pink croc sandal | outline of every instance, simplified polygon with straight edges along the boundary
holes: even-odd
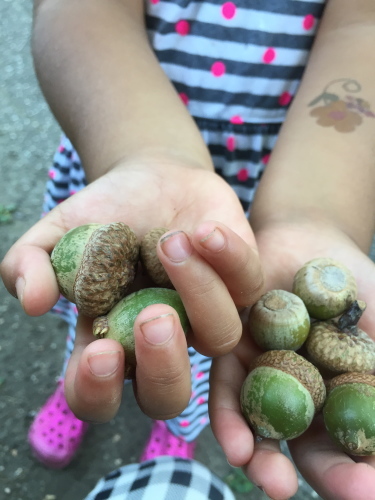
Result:
[[[58,469],[66,467],[71,461],[81,444],[83,437],[87,430],[89,424],[78,419],[71,411],[66,401],[64,393],[63,380],[60,380],[56,390],[41,409],[35,418],[30,428],[28,435],[28,440],[34,455],[41,463],[50,468]]]
[[[140,463],[157,457],[165,455],[177,457],[193,459],[196,443],[194,442],[189,443],[171,433],[164,421],[155,420],[153,425],[149,439],[141,456]]]

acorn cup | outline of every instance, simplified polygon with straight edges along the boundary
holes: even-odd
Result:
[[[364,311],[366,306],[363,301],[354,301],[346,312],[339,319],[324,321],[318,321],[312,324],[309,335],[306,341],[305,345],[309,358],[318,368],[326,370],[336,375],[341,373],[352,372],[362,372],[362,373],[375,371],[375,341],[356,325]]]
[[[51,254],[51,263],[53,267],[61,294],[70,301],[76,304],[79,312],[93,318],[105,314],[123,297],[134,280],[139,257],[139,246],[136,235],[130,227],[121,222],[117,222],[103,225],[94,223],[80,226],[67,232],[56,245]]]
[[[363,456],[375,455],[375,376],[370,374],[356,373],[346,373],[333,378],[329,384],[328,395],[323,410],[323,414],[325,425],[330,436],[335,443],[339,448],[352,455]]]
[[[157,244],[159,240],[169,229],[162,227],[152,228],[142,239],[140,246],[140,260],[146,272],[156,285],[165,288],[174,288],[169,278],[169,277],[159,259],[157,253]]]
[[[289,440],[297,437],[307,430],[311,423],[315,414],[322,408],[325,399],[326,389],[322,378],[318,370],[304,358],[291,350],[273,350],[264,353],[256,358],[251,365],[249,373],[242,387],[240,400],[242,412],[249,425],[258,436],[280,440]]]
[[[249,314],[248,323],[250,333],[258,346],[265,350],[282,350],[286,349],[297,350],[303,345],[309,333],[310,325],[310,318],[307,310],[302,300],[297,296],[284,290],[271,290],[262,296],[252,307]]]
[[[293,293],[300,297],[303,301],[311,317],[316,319],[323,320],[331,319],[338,316],[348,309],[352,303],[357,297],[357,287],[355,279],[353,275],[349,269],[341,263],[329,258],[317,258],[306,263],[295,275],[292,289]]]
[[[179,295],[175,290],[160,288],[147,288],[135,292],[125,297],[119,302],[114,307],[106,316],[99,317],[94,320],[93,327],[93,333],[96,338],[108,338],[113,339],[121,343],[125,352],[125,379],[135,378],[136,361],[134,335],[134,325],[136,318],[141,311],[148,306],[154,304],[167,304],[174,308],[178,314],[183,329],[186,334],[190,327],[189,321],[181,299]]]

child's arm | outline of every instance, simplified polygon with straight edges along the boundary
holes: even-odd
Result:
[[[251,218],[265,275],[267,289],[280,288],[291,290],[294,273],[307,261],[318,256],[332,257],[346,264],[355,274],[359,287],[359,296],[368,306],[361,325],[375,339],[375,266],[367,256],[373,234],[375,221],[375,152],[374,148],[375,126],[375,7],[373,1],[330,0],[302,83],[290,111],[259,187],[252,209]],[[243,465],[254,483],[263,487],[270,497],[280,499],[292,497],[298,485],[291,472],[291,464],[280,454],[277,442],[266,439],[253,445],[253,438],[238,411],[239,392],[254,350],[244,338],[232,354],[214,361],[212,370],[211,419],[213,429],[232,465]],[[337,449],[328,437],[320,416],[308,432],[289,443],[296,465],[322,498],[329,500],[364,500],[374,497],[375,473],[375,457],[351,458]]]
[[[208,151],[195,124],[160,67],[149,46],[143,22],[142,0],[45,0],[36,2],[33,42],[35,64],[42,88],[53,111],[79,153],[90,183],[87,187],[59,205],[35,225],[10,249],[1,266],[1,274],[9,291],[19,299],[25,311],[32,316],[46,313],[58,299],[59,293],[49,257],[54,245],[70,228],[91,222],[124,221],[141,237],[154,226],[180,230],[160,247],[160,257],[187,310],[193,332],[187,341],[205,355],[218,355],[230,351],[239,340],[243,329],[236,308],[250,304],[260,295],[262,280],[254,239],[240,203],[232,188],[214,173]],[[186,343],[180,325],[176,325],[175,334],[169,341],[154,348],[140,333],[138,347],[142,360],[137,373],[138,400],[145,411],[153,418],[169,418],[183,409],[190,396],[190,371],[187,361]],[[97,377],[89,368],[88,359],[103,360],[101,367],[104,372],[104,358],[91,355],[120,349],[114,342],[93,341],[89,322],[79,320],[76,345],[67,377],[67,395],[74,412],[92,420],[109,419],[116,412],[122,388],[123,363],[119,362],[115,371],[106,377]],[[153,317],[154,311],[148,311],[148,320]]]
[[[375,9],[372,0],[362,0],[355,2],[348,0],[329,0],[303,80],[283,126],[281,133],[256,195],[251,220],[254,230],[259,231],[269,225],[284,223],[312,223],[332,225],[346,234],[367,253],[371,243],[375,225],[375,170],[374,166],[375,100],[375,54],[374,50],[375,28]]]
[[[149,44],[144,23],[143,0],[80,0],[35,0],[32,46],[37,75],[44,94],[59,123],[76,148],[83,163],[89,182],[105,173],[121,160],[156,155],[182,161],[190,166],[209,170],[213,169],[210,156],[198,130],[180,98],[160,66]]]

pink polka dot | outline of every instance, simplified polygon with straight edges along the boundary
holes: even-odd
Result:
[[[183,420],[180,422],[180,426],[183,427],[188,427],[190,424],[191,423],[187,420]]]
[[[235,115],[230,118],[230,122],[233,124],[240,124],[240,125],[244,123],[244,121],[242,117],[238,115]]]
[[[61,144],[58,148],[58,150],[60,153],[64,151],[64,148]]]
[[[278,101],[281,106],[286,106],[290,103],[292,99],[292,95],[288,92],[283,92],[280,96]]]
[[[233,152],[235,150],[236,146],[236,141],[234,136],[231,136],[227,138],[226,142],[226,146],[229,151]]]
[[[158,0],[150,0],[150,3],[155,4],[156,4],[160,1]]]
[[[216,61],[211,67],[211,73],[216,77],[220,77],[225,74],[226,68],[224,63],[220,61]]]
[[[198,404],[202,404],[206,402],[206,399],[203,397],[199,397],[197,401]]]
[[[73,308],[74,313],[78,315],[78,309],[75,305]]]
[[[175,26],[176,32],[182,36],[187,36],[190,31],[190,24],[188,21],[184,20],[181,20],[177,22]]]
[[[196,378],[199,379],[203,377],[204,376],[204,372],[199,372],[198,374],[197,372]]]
[[[48,177],[52,179],[54,179],[56,174],[56,172],[55,171],[51,169],[51,170],[48,171]]]
[[[313,15],[311,14],[308,15],[307,14],[303,20],[303,28],[306,30],[310,30],[314,27],[315,21],[315,19]]]
[[[274,49],[273,48],[269,48],[264,52],[263,57],[263,62],[267,64],[269,64],[275,59],[276,55],[276,53]]]
[[[208,422],[208,418],[206,417],[202,417],[200,420],[200,424],[204,425],[205,424]]]
[[[193,390],[191,394],[191,398],[192,400],[195,396],[196,392],[194,391]]]
[[[70,190],[69,193],[71,197],[73,195],[76,194],[77,191],[75,190]]]
[[[221,9],[222,15],[224,18],[229,20],[233,18],[235,16],[236,12],[236,5],[232,2],[227,2],[223,4]]]
[[[180,93],[179,95],[182,101],[185,105],[188,105],[189,101],[189,100],[188,96],[184,93]]]
[[[244,169],[239,170],[237,174],[237,177],[239,181],[243,182],[247,180],[249,176],[248,170],[246,168],[242,168]]]
[[[268,155],[263,156],[261,160],[263,164],[267,164],[268,163],[270,158],[270,154],[266,154]]]

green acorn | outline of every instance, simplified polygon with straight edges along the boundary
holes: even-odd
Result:
[[[328,395],[323,410],[324,421],[328,432],[334,442],[342,449],[352,455],[364,456],[375,455],[375,376],[370,374],[356,373],[346,373],[331,379]]]
[[[306,339],[308,335],[310,327],[310,318],[307,310],[302,300],[297,296],[289,292],[282,290],[271,290],[262,296],[253,306],[250,311],[248,320],[249,330],[251,334],[258,346],[265,350],[283,350],[287,349],[296,350],[300,348]]]
[[[125,297],[106,315],[95,319],[93,325],[93,333],[96,338],[108,338],[113,339],[121,343],[125,351],[126,365],[125,378],[134,378],[135,374],[136,361],[133,326],[136,318],[141,311],[148,306],[154,304],[166,304],[174,308],[178,313],[182,327],[185,333],[189,330],[189,321],[181,299],[179,295],[175,290],[160,288],[147,288],[135,292]]]
[[[331,319],[343,313],[357,297],[357,287],[355,279],[350,270],[341,263],[329,258],[317,258],[306,263],[295,275],[293,285],[293,293],[299,296],[303,301],[311,317],[317,319],[322,320]]]
[[[241,394],[241,407],[243,415],[258,436],[280,440],[290,440],[302,434],[309,427],[316,412],[320,410],[324,402],[326,392],[323,380],[317,369],[303,357],[290,350],[275,350],[266,352],[254,359],[249,373],[242,387]]]

